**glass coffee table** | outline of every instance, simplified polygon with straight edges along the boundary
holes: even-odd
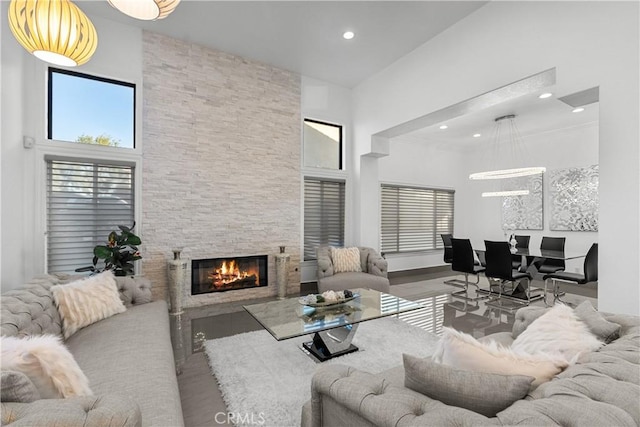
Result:
[[[311,354],[319,361],[323,361],[359,350],[356,346],[351,343],[356,332],[359,323],[418,309],[423,308],[421,304],[378,291],[360,288],[351,290],[357,297],[343,304],[326,307],[311,307],[300,303],[298,297],[257,304],[242,306],[250,314],[278,341],[306,335],[313,334],[313,340],[303,343],[303,350]]]

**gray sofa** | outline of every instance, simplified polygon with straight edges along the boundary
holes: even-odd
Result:
[[[94,396],[62,399],[41,399],[30,403],[2,402],[2,425],[23,426],[51,425],[74,426],[183,426],[183,418],[170,335],[168,309],[165,301],[151,302],[150,282],[146,279],[117,278],[121,298],[127,307],[126,311],[95,323],[76,332],[65,343],[89,381]],[[25,336],[39,334],[62,335],[61,320],[53,301],[50,287],[70,280],[70,276],[50,275],[35,279],[20,289],[7,292],[1,296],[1,332],[3,336]]]
[[[376,375],[343,365],[321,366],[312,379],[312,399],[303,406],[302,423],[303,427],[336,426],[366,426],[513,425],[614,426],[640,426],[640,317],[605,314],[607,320],[621,325],[620,337],[596,351],[581,355],[578,363],[569,367],[550,382],[544,383],[528,395],[491,418],[463,408],[450,406],[404,387],[404,370],[402,365]],[[488,336],[507,345],[545,310],[537,307],[528,307],[518,310],[512,332],[504,332]]]
[[[372,248],[364,247],[359,247],[362,272],[348,272],[334,273],[333,265],[330,254],[330,247],[326,246],[321,246],[317,248],[317,286],[320,293],[330,290],[338,291],[342,290],[358,288],[368,288],[388,293],[390,288],[389,281],[387,277],[388,268],[387,261]]]

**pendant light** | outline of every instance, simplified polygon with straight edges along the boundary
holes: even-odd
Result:
[[[171,13],[178,5],[181,0],[108,0],[111,5],[118,10],[123,13],[134,18],[142,20],[154,20],[163,19]]]
[[[492,161],[499,158],[514,162],[523,161],[527,158],[526,154],[523,149],[521,138],[515,123],[516,114],[510,114],[495,118],[495,128],[493,142],[493,146]],[[489,170],[470,174],[468,179],[475,180],[500,180],[540,174],[546,171],[546,167],[536,166],[530,166],[526,167],[518,167],[503,169]],[[511,189],[507,190],[486,192],[482,193],[482,197],[499,197],[528,195],[529,191],[525,189]],[[502,125],[506,122],[510,125],[506,142],[501,145]]]
[[[25,49],[41,60],[57,65],[72,67],[84,64],[90,59],[97,47],[97,34],[94,26],[87,16],[74,4],[68,0],[11,0],[8,13],[9,26],[14,36]]]

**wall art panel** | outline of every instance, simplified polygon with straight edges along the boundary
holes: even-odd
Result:
[[[543,179],[542,174],[527,176],[510,179],[508,185],[509,189],[528,189],[530,194],[522,196],[513,196],[503,197],[502,208],[502,226],[504,230],[543,230]]]
[[[550,213],[550,229],[561,231],[598,231],[598,215],[599,197],[598,193],[599,181],[599,169],[597,164],[590,166],[554,170],[549,173]]]

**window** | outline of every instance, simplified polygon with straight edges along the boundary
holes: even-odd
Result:
[[[321,245],[344,246],[345,202],[345,182],[336,180],[320,179],[304,177],[304,261],[316,260],[316,248]]]
[[[135,148],[135,85],[64,70],[49,68],[48,99],[48,139],[61,141],[128,148]]]
[[[304,167],[311,167],[338,170],[342,170],[342,126],[333,124],[326,123],[309,119],[305,119],[303,128],[304,154]]]
[[[93,249],[95,245],[105,243],[109,233],[120,225],[132,226],[134,219],[134,166],[128,165],[110,164],[106,162],[80,162],[48,159],[47,164],[47,268],[48,272],[73,272],[76,268],[92,265]]]
[[[440,234],[453,232],[454,200],[454,191],[391,185],[382,184],[381,189],[381,251],[387,253],[418,251],[443,248]]]

